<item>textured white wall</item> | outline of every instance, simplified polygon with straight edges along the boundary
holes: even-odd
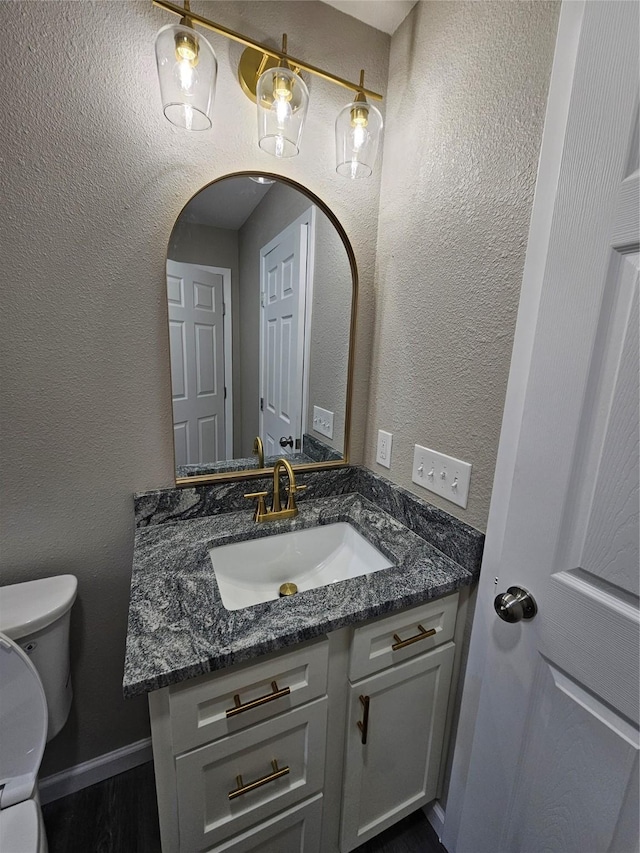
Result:
[[[42,769],[45,775],[134,741],[148,733],[146,702],[120,698],[133,537],[132,492],[173,483],[173,458],[164,267],[169,234],[183,205],[198,189],[216,177],[238,170],[265,169],[289,176],[308,186],[334,210],[354,244],[362,281],[361,368],[356,398],[356,455],[362,447],[368,368],[368,335],[376,239],[379,181],[350,184],[334,174],[333,122],[349,93],[318,79],[311,81],[311,112],[300,157],[279,163],[256,148],[254,107],[243,95],[233,75],[240,48],[212,34],[220,65],[213,132],[188,135],[169,125],[160,109],[153,51],[155,34],[170,18],[149,2],[16,2],[0,2],[2,42],[16,49],[0,51],[0,73],[3,84],[0,130],[1,235],[4,275],[1,341],[2,375],[2,584],[69,571],[79,575],[79,597],[72,616],[72,662],[76,696],[68,726],[49,746]],[[385,91],[390,38],[318,2],[197,2],[198,10],[264,41],[288,31],[290,49],[342,76],[355,78],[362,64],[371,87]]]
[[[530,2],[419,2],[392,38],[377,253],[375,331],[365,463],[385,475],[390,472],[374,463],[378,428],[394,433],[390,478],[482,530],[486,525],[514,330],[555,37],[559,4],[537,0]],[[417,442],[474,464],[467,511],[411,484],[413,447]]]

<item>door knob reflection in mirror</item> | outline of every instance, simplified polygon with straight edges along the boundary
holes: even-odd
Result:
[[[279,441],[280,447],[284,448],[288,446],[293,449],[293,438],[294,437],[290,436],[287,438],[283,436],[284,437],[280,437]]]
[[[497,596],[494,601],[494,607],[498,616],[504,621],[512,623],[531,619],[537,614],[537,605],[532,595],[526,590],[516,586],[508,587],[508,591]]]

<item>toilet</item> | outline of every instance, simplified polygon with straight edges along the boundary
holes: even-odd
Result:
[[[70,709],[72,697],[69,662],[69,633],[70,611],[76,596],[77,580],[71,574],[0,587],[0,851],[14,853],[47,853],[47,843],[37,790],[37,775],[46,742],[56,735],[65,724]]]

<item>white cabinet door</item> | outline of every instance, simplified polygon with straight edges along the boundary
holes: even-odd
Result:
[[[435,797],[439,770],[449,689],[454,655],[454,643],[447,643],[432,651],[353,684],[350,689],[341,834],[341,853],[347,853]],[[365,706],[360,697],[368,701],[368,722],[360,728],[357,723],[364,723]]]

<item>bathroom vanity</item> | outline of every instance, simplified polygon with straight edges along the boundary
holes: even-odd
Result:
[[[256,525],[250,510],[221,512],[202,492],[148,493],[137,500],[140,526],[136,538],[124,686],[125,696],[148,692],[163,851],[347,853],[438,795],[442,752],[448,733],[450,696],[460,658],[456,652],[464,625],[466,601],[482,548],[482,535],[420,500],[361,469],[335,473],[334,489],[348,492],[319,497],[331,473],[308,475],[309,491],[296,518]],[[217,547],[336,523],[347,522],[385,556],[390,567],[282,598],[228,611],[222,602],[210,556]],[[420,505],[433,514],[430,528],[461,562],[457,562],[412,529],[423,532],[415,509]],[[230,483],[220,503],[228,510],[235,507]],[[372,502],[354,489],[357,485],[374,498]],[[198,505],[208,514],[198,518]]]
[[[164,849],[191,851],[210,850],[324,853],[333,850],[349,851],[435,797],[454,654],[453,638],[458,595],[453,595],[303,644],[290,652],[280,652],[218,674],[207,675],[149,694],[154,754]]]

